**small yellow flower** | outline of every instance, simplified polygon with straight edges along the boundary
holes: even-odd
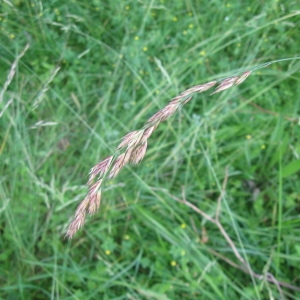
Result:
[[[129,8],[131,7],[127,5],[125,8],[127,10],[131,9]]]
[[[241,43],[239,43],[238,42],[237,47],[241,47]]]
[[[136,40],[139,40],[139,38],[140,37],[136,36],[135,35],[134,40],[138,41]]]
[[[200,53],[201,56],[205,56],[206,54],[206,53],[203,49]]]
[[[176,261],[171,261],[171,264],[170,262],[171,266],[175,267],[177,265]]]
[[[232,4],[228,3],[227,2],[226,7],[230,8],[232,6],[230,5]]]
[[[143,51],[145,52],[149,49],[146,47],[147,46],[143,47]]]
[[[125,240],[129,240],[130,238],[130,236],[129,235],[125,235],[124,238]]]
[[[183,256],[187,253],[183,250],[181,252],[182,257]]]
[[[183,32],[183,35],[186,35],[187,33],[187,31],[185,29]]]
[[[9,35],[10,39],[14,39],[15,37],[15,35],[13,34],[11,34]]]
[[[179,20],[178,19],[177,17],[173,17],[173,21],[175,22]]]
[[[249,12],[253,9],[250,7],[248,7],[247,10]]]
[[[111,251],[110,250],[106,250],[105,253],[106,255],[110,255],[111,253]]]
[[[60,13],[58,9],[56,7],[54,10],[56,15],[59,15]]]
[[[252,136],[248,134],[247,136],[246,134],[246,139],[250,140],[251,138],[252,140]]]
[[[191,29],[195,27],[194,26],[193,24],[189,24],[189,28]]]
[[[36,5],[33,3],[31,3],[31,7],[34,7]]]
[[[264,146],[263,144],[261,147],[262,150],[266,148],[265,144]]]
[[[182,223],[181,226],[182,229],[185,229],[186,228],[186,224],[184,223]]]

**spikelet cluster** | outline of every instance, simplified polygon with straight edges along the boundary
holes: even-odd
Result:
[[[101,200],[101,192],[103,184],[108,180],[115,178],[119,174],[123,167],[129,164],[137,165],[144,157],[147,149],[147,143],[149,138],[160,123],[164,121],[173,115],[177,111],[179,107],[190,101],[194,93],[200,93],[208,90],[217,85],[217,86],[212,94],[220,92],[232,87],[232,86],[241,84],[251,73],[251,71],[247,71],[238,76],[226,78],[220,81],[212,81],[204,84],[193,86],[172,99],[165,107],[160,110],[147,120],[143,128],[139,130],[133,131],[124,136],[117,149],[116,154],[109,156],[92,168],[89,173],[88,188],[89,188],[88,193],[84,199],[77,208],[74,216],[67,230],[66,237],[71,239],[78,230],[84,225],[86,216],[88,214],[92,215],[99,209]]]

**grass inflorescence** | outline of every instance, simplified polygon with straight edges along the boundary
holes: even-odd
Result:
[[[172,116],[179,108],[189,102],[193,96],[194,93],[202,93],[212,88],[213,86],[218,85],[213,94],[223,91],[235,85],[241,84],[251,73],[251,71],[246,71],[240,75],[223,79],[222,81],[213,81],[191,87],[174,98],[163,108],[149,118],[142,129],[135,131],[129,133],[122,138],[122,142],[118,146],[117,150],[127,148],[120,155],[117,153],[104,159],[90,170],[88,183],[89,191],[87,195],[77,208],[74,218],[69,226],[66,236],[72,238],[73,236],[84,224],[87,213],[93,214],[99,209],[101,198],[101,188],[106,179],[111,179],[116,177],[124,166],[130,163],[134,165],[139,163],[143,158],[147,149],[147,140],[160,123]]]

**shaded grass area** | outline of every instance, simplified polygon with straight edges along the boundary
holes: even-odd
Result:
[[[0,296],[4,299],[138,299],[294,299],[300,298],[299,288],[299,214],[300,210],[299,157],[299,63],[295,60],[280,62],[255,72],[240,86],[210,97],[208,92],[197,96],[173,117],[159,126],[149,141],[146,157],[138,167],[126,167],[118,177],[105,186],[100,210],[70,242],[63,237],[78,203],[85,197],[88,170],[112,152],[126,133],[141,127],[146,120],[169,100],[190,86],[233,75],[264,62],[298,55],[299,15],[295,0],[286,5],[275,1],[265,3],[242,2],[162,1],[137,2],[125,1],[8,1],[1,4],[0,82],[3,87],[15,59],[29,42],[30,47],[20,61],[0,104],[1,167],[0,272]],[[221,204],[220,221],[239,253],[260,279],[240,269],[241,263],[218,228],[189,207],[174,200],[185,199],[210,216],[215,214],[228,166],[228,180]],[[268,274],[290,286],[271,283]],[[10,105],[4,110],[5,106],[12,98]]]

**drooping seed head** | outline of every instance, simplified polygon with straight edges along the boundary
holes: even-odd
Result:
[[[102,182],[116,177],[124,166],[129,163],[137,164],[144,158],[147,148],[148,139],[159,124],[174,114],[178,108],[188,102],[196,92],[201,93],[215,86],[219,82],[213,81],[204,84],[193,86],[172,99],[167,105],[156,113],[147,121],[142,129],[135,131],[133,131],[124,136],[117,149],[118,151],[122,148],[127,147],[125,151],[115,159],[117,152],[113,155],[108,157],[99,163],[90,170],[88,183],[89,187],[89,191],[87,195],[77,208],[73,219],[67,230],[66,235],[70,240],[73,236],[84,224],[87,213],[94,214],[99,208],[101,200],[101,190]],[[223,91],[235,85],[241,84],[252,72],[248,71],[238,76],[230,77],[225,79],[219,83],[213,94]],[[97,181],[95,182],[96,176],[99,176]]]

